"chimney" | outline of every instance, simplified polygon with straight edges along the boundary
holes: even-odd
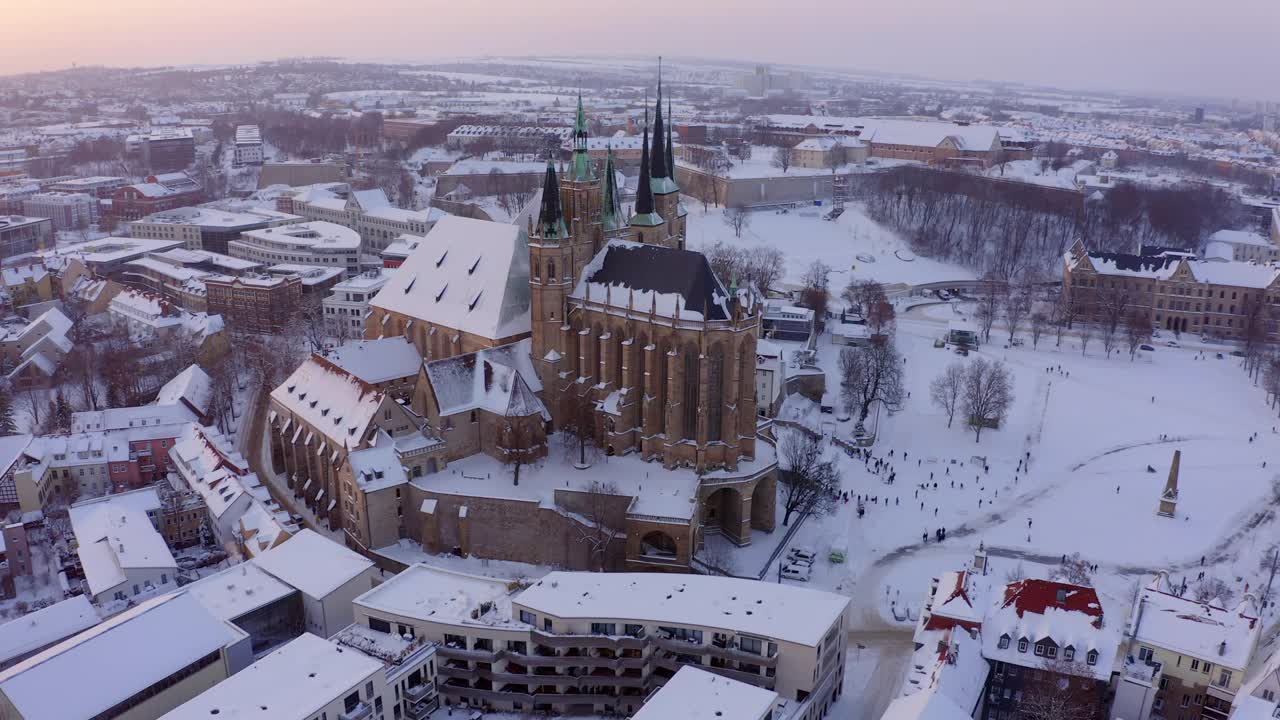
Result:
[[[1219,648],[1219,656],[1225,655],[1226,641],[1222,641]]]

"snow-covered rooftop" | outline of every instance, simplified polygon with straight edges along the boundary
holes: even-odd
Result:
[[[1006,662],[1022,666],[1038,666],[1048,658],[1035,654],[1035,644],[1047,638],[1057,645],[1058,659],[1066,660],[1066,649],[1071,648],[1078,668],[1096,679],[1105,680],[1110,677],[1121,640],[1122,624],[1115,616],[1118,608],[1112,606],[1113,617],[1105,617],[1101,599],[1094,588],[1038,579],[1024,579],[1008,585],[993,598],[982,627],[983,653],[988,660]],[[1093,664],[1087,662],[1090,651],[1098,653]],[[1021,639],[1028,640],[1027,647],[1020,649]]]
[[[971,717],[985,686],[989,665],[982,655],[981,641],[962,629],[954,629],[924,632],[916,637],[918,648],[910,657],[899,695],[889,706],[881,720],[963,720]]]
[[[529,258],[525,232],[518,226],[449,215],[439,220],[425,238],[393,272],[389,281],[370,302],[371,306],[485,338],[498,339],[530,332]]]
[[[0,673],[0,690],[25,720],[59,720],[94,717],[204,657],[238,640],[244,634],[214,617],[190,595],[180,592],[147,600]]]
[[[321,599],[373,566],[372,561],[309,529],[304,529],[278,546],[262,554],[253,561],[264,570],[313,598]]]
[[[334,445],[334,450],[359,445],[385,396],[370,384],[349,373],[322,356],[314,355],[301,365],[279,386],[272,391],[271,398],[281,406],[324,434]]]
[[[327,250],[354,250],[360,247],[361,242],[358,232],[344,226],[324,221],[312,221],[246,231],[241,234],[241,239],[261,243],[268,243],[295,246],[301,248],[313,248]]]
[[[198,364],[192,364],[160,388],[155,402],[157,406],[176,405],[183,405],[198,416],[203,416],[208,413],[212,394],[212,380]]]
[[[961,150],[989,150],[998,142],[999,134],[997,127],[986,125],[974,125],[949,122],[863,117],[846,117],[778,114],[766,116],[766,125],[776,128],[804,129],[811,125],[821,132],[851,134],[856,132],[861,140],[881,144],[935,147],[948,138],[954,138]]]
[[[61,640],[96,625],[101,620],[97,610],[93,607],[85,595],[78,595],[33,612],[0,625],[0,663],[5,663],[15,658]]]
[[[770,712],[778,698],[778,693],[711,673],[685,664],[672,678],[647,700],[638,712],[632,716],[632,720],[737,720],[757,720]]]
[[[426,367],[428,378],[441,415],[447,416],[479,409],[504,417],[523,417],[540,412],[548,421],[551,415],[535,393],[543,388],[530,359],[530,341],[526,339],[509,345],[474,352],[428,363]]]
[[[268,717],[277,720],[310,718],[331,702],[355,689],[363,694],[363,684],[383,670],[383,663],[350,647],[344,647],[309,633],[304,633],[224,681],[162,716],[162,720],[206,720],[213,716],[228,720]]]
[[[1261,626],[1256,610],[1248,597],[1232,610],[1166,593],[1149,585],[1140,592],[1130,623],[1136,623],[1133,633],[1136,641],[1168,649],[1191,657],[1211,660],[1219,665],[1241,670],[1246,667],[1260,636]]]
[[[329,352],[328,359],[335,365],[367,383],[376,384],[398,379],[416,376],[421,366],[422,358],[414,345],[401,335],[373,340],[356,340],[345,343]]]
[[[245,562],[204,577],[182,588],[214,616],[222,620],[232,621],[252,611],[276,601],[294,592],[294,588],[277,579],[252,562]]]
[[[1213,241],[1223,242],[1235,245],[1254,245],[1266,247],[1274,247],[1273,243],[1266,237],[1258,233],[1248,231],[1224,229],[1214,232],[1208,240]]]
[[[354,604],[368,609],[421,620],[451,623],[481,622],[487,624],[511,620],[510,603],[511,587],[507,581],[477,576],[419,563],[410,566],[405,570],[355,599]],[[482,618],[481,606],[487,604],[493,616]]]
[[[549,574],[514,598],[516,605],[564,619],[591,618],[636,620],[675,625],[695,625],[728,630],[815,647],[849,607],[849,597],[834,593],[769,582],[708,575],[644,573],[601,573],[556,571]]]
[[[77,550],[91,594],[97,595],[125,582],[127,571],[133,569],[176,569],[176,562],[163,538],[152,524],[147,513],[161,508],[160,500],[154,488],[144,489],[84,501],[71,506],[69,510],[71,524],[78,546]]]

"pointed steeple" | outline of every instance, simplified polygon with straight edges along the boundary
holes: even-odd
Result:
[[[564,220],[560,200],[560,188],[555,168],[552,160],[548,158],[538,225],[540,236],[544,239],[562,239],[568,237],[568,233]]]
[[[619,228],[623,222],[616,180],[616,173],[611,145],[607,148],[604,184],[604,192],[602,200],[602,220],[606,230],[611,230]]]
[[[642,138],[642,152],[639,178],[637,186],[635,209],[636,218],[654,214],[654,202],[651,184],[651,175],[647,117]]]
[[[574,133],[574,148],[572,166],[572,180],[576,182],[588,182],[594,180],[594,167],[590,159],[587,124],[581,94],[578,97],[577,112]]]
[[[659,58],[659,72],[657,88],[657,97],[655,105],[655,116],[653,134],[654,141],[651,156],[651,176],[655,181],[668,177],[668,168],[664,145],[664,127],[662,101],[661,58]]]

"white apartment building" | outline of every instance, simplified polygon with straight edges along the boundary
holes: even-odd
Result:
[[[113,176],[90,176],[63,180],[48,186],[48,190],[54,192],[85,193],[99,199],[109,199],[114,192],[127,184],[126,178]]]
[[[782,720],[785,716],[785,702],[780,702],[777,693],[714,674],[687,664],[648,699],[638,713],[632,716],[632,720],[724,720],[730,718],[737,720]]]
[[[677,574],[553,572],[524,591],[513,593],[508,583],[416,564],[355,600],[355,623],[378,631],[412,635],[438,643],[438,690],[444,702],[483,704],[503,710],[634,713],[653,689],[689,665],[772,692],[792,706],[791,717],[807,720],[820,718],[843,687],[848,597],[784,585],[730,578]]]
[[[340,282],[334,286],[330,295],[323,299],[322,303],[324,316],[330,335],[341,338],[352,337],[357,338],[363,336],[365,318],[368,313],[370,299],[388,282],[389,274],[386,270],[368,270],[356,277]]]
[[[247,165],[262,164],[264,160],[263,142],[259,125],[238,125],[235,132],[233,163],[237,167]]]
[[[229,241],[238,240],[245,231],[292,224],[304,220],[300,216],[252,206],[245,203],[226,201],[198,206],[177,208],[149,215],[129,224],[130,236],[137,238],[181,241],[186,250],[203,250],[226,254]]]
[[[239,239],[228,243],[228,255],[269,265],[292,264],[342,268],[348,277],[356,277],[360,272],[360,259],[361,241],[357,232],[341,225],[323,221],[313,221],[272,228],[267,228],[242,232]]]
[[[1205,249],[1205,259],[1219,258],[1229,260],[1262,263],[1280,261],[1280,246],[1271,238],[1255,232],[1223,229],[1213,233],[1207,241]],[[1273,229],[1273,235],[1277,232]]]

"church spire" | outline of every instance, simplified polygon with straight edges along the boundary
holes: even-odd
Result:
[[[654,140],[651,156],[651,176],[655,181],[668,177],[668,166],[664,149],[664,126],[662,104],[661,58],[659,58],[659,71],[657,89],[657,97],[655,105],[655,115],[653,135]]]
[[[656,213],[651,179],[651,157],[649,151],[648,117],[646,112],[645,123],[643,133],[640,173],[637,185],[634,213],[629,224],[633,226],[655,227],[664,223],[663,219]],[[655,139],[654,146],[659,144]]]
[[[560,188],[553,161],[548,157],[538,226],[540,236],[544,239],[562,239],[568,237],[568,232],[564,221],[560,198]]]
[[[611,145],[607,149],[604,184],[604,195],[602,201],[602,218],[605,229],[610,230],[618,228],[622,222],[618,191],[616,183],[616,173]]]
[[[572,166],[572,179],[576,182],[588,182],[594,180],[594,168],[590,159],[587,124],[581,94],[578,95],[577,110],[574,132],[574,148]]]

